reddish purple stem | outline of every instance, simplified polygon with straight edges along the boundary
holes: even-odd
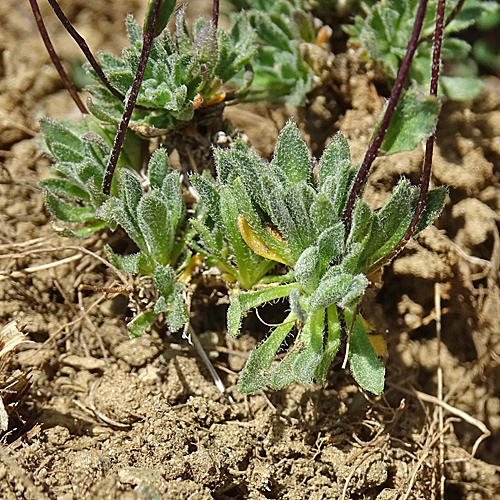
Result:
[[[78,45],[86,57],[88,61],[102,82],[115,97],[122,101],[125,101],[125,96],[112,86],[108,79],[95,59],[85,40],[77,31],[65,15],[57,1],[58,0],[48,0],[49,3],[57,16],[67,31]]]
[[[395,110],[403,88],[404,82],[408,74],[417,46],[427,6],[428,0],[420,0],[411,37],[407,47],[406,53],[399,69],[397,77],[387,105],[386,111],[379,128],[373,141],[367,151],[349,196],[343,216],[342,221],[346,230],[346,238],[349,233],[352,213],[354,209],[355,203],[365,183],[369,171],[373,163],[377,156]]]
[[[393,251],[388,255],[387,260],[390,261],[404,248],[414,233],[425,207],[431,175],[433,153],[435,138],[435,131],[427,138],[424,162],[424,166],[420,182],[420,192],[415,212],[411,222],[405,234]],[[434,37],[432,68],[430,88],[430,95],[437,96],[439,72],[440,70],[442,39],[444,30],[444,22],[445,6],[446,0],[439,0],[437,8],[436,21],[436,27]]]
[[[87,114],[88,112],[81,100],[77,92],[64,69],[51,41],[47,31],[36,0],[29,0],[37,26],[50,58],[57,70],[63,85],[69,93],[78,108],[83,114]]]
[[[454,8],[444,23],[443,29],[443,33],[446,28],[457,16],[460,12],[465,2],[465,0],[459,0],[459,1]],[[434,33],[431,33],[430,35],[423,38],[418,42],[421,43],[428,41],[431,41],[434,37]]]
[[[212,18],[215,29],[217,29],[218,25],[219,13],[219,6],[220,0],[213,0],[213,16]]]
[[[103,193],[109,195],[110,193],[112,180],[119,156],[140,89],[146,68],[154,36],[155,28],[161,2],[161,0],[155,0],[147,30],[143,35],[143,44],[140,58],[134,81],[127,101],[125,105],[125,109],[115,137],[113,148],[106,170],[103,182]]]

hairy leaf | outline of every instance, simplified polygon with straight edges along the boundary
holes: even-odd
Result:
[[[429,95],[424,95],[415,90],[407,90],[400,98],[380,149],[381,154],[389,155],[403,151],[409,151],[415,149],[419,142],[428,137],[434,128],[440,108],[439,103],[436,98]]]
[[[377,395],[383,392],[385,375],[385,368],[378,358],[370,342],[358,316],[355,320],[351,334],[350,341],[349,354],[350,366],[353,377],[362,388]]]
[[[267,385],[269,381],[271,364],[276,354],[282,343],[294,325],[295,318],[293,313],[290,313],[281,325],[275,328],[267,338],[252,352],[240,377],[238,384],[238,390],[243,393],[249,393],[257,391]]]
[[[292,288],[297,285],[293,284],[288,284],[259,290],[239,293],[233,296],[228,312],[228,333],[235,338],[239,332],[241,324],[242,316],[249,310],[270,301],[288,296]]]

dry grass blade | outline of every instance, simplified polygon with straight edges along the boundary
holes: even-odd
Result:
[[[29,359],[31,359],[39,352],[57,337],[58,334],[68,327],[73,325],[77,323],[83,319],[99,304],[106,299],[106,295],[104,295],[99,298],[93,303],[91,305],[83,314],[76,319],[70,322],[63,325],[52,334],[35,352]]]
[[[371,446],[369,447],[368,446],[358,452],[356,455],[357,456],[361,455],[358,461],[353,465],[347,478],[346,479],[342,493],[341,500],[345,500],[349,483],[356,471],[368,458],[381,449],[381,444],[389,439],[389,435],[386,434],[374,440]],[[372,449],[363,455],[361,454],[366,451],[371,447]]]
[[[14,271],[10,272],[4,271],[0,271],[0,282],[9,279],[15,278],[19,278],[29,274],[63,265],[77,260],[80,260],[83,255],[81,252],[72,256],[50,263],[32,267],[25,268],[19,271]]]
[[[441,400],[437,397],[415,390],[409,390],[388,382],[389,385],[399,391],[412,396],[416,396],[421,401],[440,406],[449,413],[456,416],[479,429],[482,433],[480,437],[476,441],[471,452],[471,456],[474,456],[480,443],[489,436],[491,435],[491,432],[484,423],[468,414],[466,412],[452,406],[444,401]]]
[[[28,378],[29,374],[29,370],[21,371],[17,370],[12,374],[8,376],[8,369],[12,356],[19,345],[26,342],[26,336],[18,330],[16,323],[13,321],[4,326],[0,332],[0,432],[4,432],[8,430],[9,424],[9,416],[19,405],[23,400],[29,390],[30,384]]]

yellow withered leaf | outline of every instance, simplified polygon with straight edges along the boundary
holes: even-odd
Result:
[[[246,243],[257,255],[283,264],[292,265],[284,259],[284,258],[272,249],[270,249],[260,237],[254,231],[243,216],[239,215],[238,218],[238,228],[243,239]],[[277,239],[277,238],[273,235]]]
[[[363,326],[368,335],[368,338],[377,356],[384,357],[388,354],[386,342],[382,334],[378,333],[373,326],[364,318],[360,315],[360,319]]]
[[[180,275],[177,280],[178,282],[187,283],[191,282],[192,274],[198,265],[199,266],[203,261],[204,257],[200,254],[194,254],[191,258],[189,263]]]

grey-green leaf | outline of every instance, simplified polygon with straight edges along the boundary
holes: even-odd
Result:
[[[288,122],[279,134],[274,153],[273,162],[281,168],[287,175],[291,183],[297,183],[302,180],[307,182],[309,175],[309,158],[307,146],[302,138],[296,125],[292,122]]]
[[[148,252],[155,261],[161,264],[166,265],[169,261],[169,256],[172,246],[174,237],[171,218],[164,203],[152,196],[146,196],[141,199],[138,208],[137,216],[139,227],[146,243],[148,248]]]
[[[312,310],[318,310],[328,307],[333,304],[337,304],[343,307],[350,307],[353,302],[359,300],[369,282],[365,276],[361,274],[353,277],[350,273],[343,273],[337,266],[331,268],[326,274],[315,291],[311,294],[309,304]]]
[[[448,192],[445,187],[440,187],[430,191],[427,195],[425,203],[425,207],[423,211],[419,222],[417,225],[414,235],[421,231],[430,225],[443,209]]]
[[[315,372],[323,356],[323,338],[325,311],[321,310],[310,314],[307,321],[295,342],[293,350],[290,353],[271,374],[271,387],[278,390],[292,382],[297,381],[308,384],[313,381]]]
[[[241,324],[242,316],[249,310],[270,301],[288,296],[292,288],[296,287],[295,283],[289,284],[254,291],[244,292],[234,295],[231,301],[227,316],[228,324],[228,334],[236,338],[239,332]]]
[[[384,387],[385,371],[385,367],[378,358],[370,342],[358,316],[354,323],[350,339],[350,345],[349,354],[351,373],[358,384],[364,389],[377,395],[381,394]]]
[[[321,188],[324,184],[327,177],[331,176],[338,182],[341,173],[346,166],[350,165],[351,159],[349,145],[345,137],[338,132],[330,142],[324,151],[319,164],[318,179],[318,187]]]
[[[291,312],[281,325],[275,328],[271,333],[267,339],[252,352],[240,377],[238,385],[238,390],[243,393],[250,393],[258,390],[268,384],[271,364],[276,354],[282,343],[294,325],[295,316]]]
[[[422,94],[415,90],[409,90],[402,95],[398,102],[397,106],[381,146],[380,153],[386,155],[394,154],[399,152],[412,150],[417,146],[419,142],[428,137],[434,128],[440,109],[440,105],[437,99],[433,96]]]
[[[155,270],[154,278],[155,284],[158,289],[163,296],[167,298],[173,292],[175,279],[175,272],[172,267],[168,266],[158,265]]]
[[[321,277],[319,251],[317,246],[315,245],[309,247],[301,254],[294,267],[295,271],[295,276],[307,294],[312,293],[317,287]]]
[[[151,187],[154,188],[161,189],[164,180],[167,175],[170,171],[170,167],[167,155],[164,149],[159,148],[154,152],[149,161],[148,168],[148,175],[150,182]]]
[[[141,337],[147,329],[153,322],[155,319],[156,315],[153,311],[149,311],[136,317],[128,326],[128,334],[131,339]]]
[[[318,384],[324,384],[328,370],[340,346],[341,341],[340,338],[340,326],[338,318],[336,305],[332,305],[327,310],[327,315],[328,335],[322,358],[315,371],[315,379]]]
[[[66,222],[82,222],[91,221],[96,219],[95,212],[92,208],[72,205],[67,203],[58,197],[46,190],[44,193],[44,199],[47,207],[55,217]]]

